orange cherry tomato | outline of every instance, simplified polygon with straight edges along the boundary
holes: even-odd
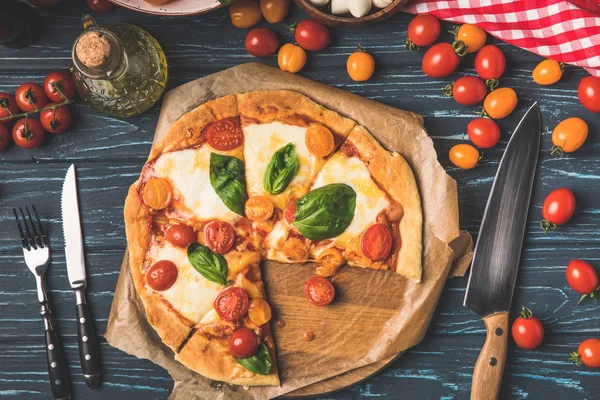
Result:
[[[579,366],[584,365],[591,368],[600,368],[600,339],[591,338],[583,341],[579,346],[577,352],[571,353],[569,359],[577,365]]]
[[[142,195],[144,202],[150,207],[157,210],[166,208],[170,203],[172,199],[172,187],[167,179],[155,177],[147,181],[144,187]]]
[[[283,213],[283,216],[286,222],[287,222],[290,226],[293,221],[295,221],[296,217],[295,218],[296,206],[294,202],[293,204],[289,204],[285,209]]]
[[[511,114],[516,107],[518,100],[515,92],[512,88],[505,87],[494,90],[488,94],[484,100],[484,108],[486,113],[493,119],[501,119]]]
[[[176,266],[173,262],[166,260],[162,260],[155,263],[146,273],[147,284],[153,289],[159,291],[163,291],[169,289],[176,281],[178,274],[178,270]]]
[[[232,24],[238,28],[249,28],[257,24],[262,19],[261,8],[258,2],[254,0],[239,0],[229,5],[229,13]]]
[[[218,254],[223,254],[229,251],[234,245],[236,236],[234,228],[229,223],[219,220],[214,220],[205,225],[204,230],[205,243],[209,249]]]
[[[319,254],[316,259],[316,261],[318,264],[315,271],[316,275],[324,277],[334,276],[338,269],[346,262],[341,251],[335,247],[331,247],[323,250]]]
[[[551,85],[559,81],[563,74],[563,70],[560,63],[558,61],[550,59],[546,59],[539,63],[534,69],[532,74],[533,80],[537,83],[541,85]]]
[[[246,217],[253,221],[260,222],[265,221],[270,218],[273,214],[274,210],[274,206],[272,202],[268,197],[260,195],[252,196],[246,201],[245,206],[245,213]]]
[[[190,244],[196,241],[196,234],[192,228],[186,225],[180,224],[174,224],[169,227],[166,232],[165,237],[170,243],[174,245],[182,248],[186,248]]]
[[[484,30],[476,25],[470,24],[462,24],[459,28],[455,39],[464,42],[467,47],[467,53],[474,53],[480,50],[485,44],[487,36]]]
[[[364,233],[361,239],[361,248],[366,257],[372,260],[377,261],[385,260],[388,256],[391,250],[393,242],[392,236],[390,230],[385,224],[378,223],[369,227]]]
[[[568,118],[560,122],[554,129],[552,133],[552,139],[553,145],[552,154],[560,153],[564,152],[569,153],[574,152],[582,146],[586,140],[588,135],[588,125],[581,118],[575,117]]]
[[[304,67],[307,58],[306,53],[302,47],[296,45],[291,43],[287,43],[281,47],[278,53],[278,64],[280,69],[287,72],[296,73],[300,71]]]
[[[333,134],[328,128],[321,124],[311,124],[305,134],[305,143],[310,153],[318,157],[324,157],[330,154],[333,150],[335,146]]]
[[[311,304],[321,307],[325,306],[329,304],[333,301],[335,294],[335,289],[331,282],[325,278],[317,276],[313,276],[306,281],[304,288],[304,292],[306,297]]]
[[[215,149],[222,151],[226,151],[234,149],[242,145],[244,137],[240,126],[232,119],[220,119],[207,127],[206,137],[208,144]]]
[[[247,313],[249,300],[248,301],[248,296],[244,289],[237,287],[228,287],[219,293],[214,302],[214,307],[221,319],[225,321],[233,321],[239,319]]]
[[[248,316],[251,321],[255,324],[260,326],[270,321],[272,316],[271,308],[267,301],[261,298],[255,298],[251,300],[248,311]]]
[[[260,9],[262,14],[269,23],[277,23],[281,22],[285,18],[289,10],[290,0],[260,0]]]
[[[449,156],[451,162],[456,166],[462,169],[466,170],[474,168],[478,164],[480,157],[479,151],[474,147],[468,144],[459,144],[454,146],[450,149]]]
[[[359,50],[351,54],[348,59],[346,65],[348,74],[352,80],[357,81],[366,81],[370,79],[374,72],[375,67],[375,63],[374,58],[363,49],[359,47]]]

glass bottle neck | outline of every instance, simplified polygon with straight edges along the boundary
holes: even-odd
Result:
[[[85,30],[76,40],[72,49],[72,58],[75,69],[80,73],[85,76],[92,79],[112,79],[122,74],[126,68],[126,55],[119,39],[112,31],[104,28],[94,26]],[[109,46],[110,51],[105,60],[98,66],[91,67],[86,65],[79,57],[76,50],[80,40],[85,36],[94,33],[106,40]]]

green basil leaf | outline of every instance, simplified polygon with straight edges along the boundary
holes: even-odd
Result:
[[[211,251],[208,247],[195,243],[191,243],[187,249],[188,259],[193,268],[199,272],[202,276],[211,281],[225,286],[227,279],[227,273],[228,267],[226,261],[222,256]]]
[[[231,2],[231,0],[219,0],[220,3],[224,6],[226,6],[230,4]]]
[[[295,214],[296,220],[292,223],[302,235],[312,240],[322,240],[338,236],[349,226],[353,219],[356,205],[356,193],[351,187],[345,184],[330,184],[311,191],[296,202],[296,210]]]
[[[230,210],[240,215],[244,216],[244,208],[247,198],[244,162],[235,157],[211,153],[210,160],[210,181],[211,185],[219,197]]]
[[[256,352],[253,356],[246,358],[235,358],[236,362],[241,365],[248,370],[257,374],[263,375],[267,375],[270,373],[272,365],[272,361],[268,350],[265,344],[261,343]]]
[[[272,195],[282,193],[295,176],[299,166],[298,159],[293,143],[289,143],[275,152],[270,161],[265,172],[263,180],[263,185],[266,192]]]

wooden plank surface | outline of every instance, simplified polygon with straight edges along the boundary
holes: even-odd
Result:
[[[458,73],[449,79],[435,80],[423,75],[420,68],[421,53],[409,53],[403,46],[409,15],[400,13],[385,23],[357,30],[332,29],[332,45],[323,52],[312,54],[302,75],[384,103],[422,114],[441,161],[458,184],[462,227],[476,235],[497,165],[512,129],[532,100],[541,102],[544,134],[537,181],[532,200],[527,235],[513,303],[513,319],[522,303],[528,305],[543,320],[547,340],[537,351],[518,350],[511,341],[501,395],[502,399],[591,399],[600,397],[600,372],[571,366],[565,358],[584,339],[598,334],[598,306],[590,301],[576,307],[578,296],[565,284],[564,267],[571,258],[585,258],[600,268],[600,208],[597,197],[600,192],[600,116],[585,111],[578,103],[575,87],[586,71],[568,67],[562,82],[550,87],[539,87],[531,81],[531,70],[542,58],[499,42],[509,62],[502,84],[514,87],[520,98],[517,112],[499,123],[504,132],[497,148],[485,152],[486,162],[472,171],[460,171],[449,164],[447,153],[452,145],[465,141],[465,125],[476,116],[474,107],[463,107],[444,97],[439,89],[461,74],[474,74],[472,55],[463,59]],[[61,183],[69,163],[77,163],[90,286],[88,294],[99,332],[104,332],[125,245],[122,209],[127,187],[135,180],[148,153],[158,115],[159,105],[139,117],[123,120],[98,115],[82,103],[72,107],[75,122],[68,134],[50,138],[41,148],[28,151],[12,147],[0,154],[0,364],[0,396],[17,399],[46,399],[50,397],[43,347],[43,324],[39,316],[34,281],[24,266],[9,207],[34,202],[48,223],[54,259],[46,279],[58,329],[66,349],[76,399],[166,399],[173,384],[165,371],[148,361],[136,359],[102,343],[104,383],[98,391],[90,391],[81,380],[75,333],[74,297],[66,279],[59,202]],[[324,397],[328,399],[367,398],[447,399],[468,399],[472,369],[486,332],[480,319],[462,306],[466,279],[457,278],[447,283],[426,338],[380,374],[348,390]],[[232,27],[225,9],[203,16],[184,18],[160,18],[119,9],[97,17],[98,23],[125,22],[137,24],[152,33],[164,47],[169,64],[169,88],[232,66],[255,60],[242,49],[246,31]],[[70,66],[70,46],[80,31],[80,17],[87,9],[83,1],[67,0],[57,9],[41,12],[46,23],[45,34],[33,45],[20,51],[0,49],[0,91],[12,92],[24,81],[41,82],[49,71]],[[544,236],[538,227],[542,199],[550,190],[563,186],[572,188],[578,198],[578,211],[570,224]],[[561,120],[571,116],[583,117],[591,128],[587,144],[575,154],[560,158],[549,156],[551,130]],[[353,83],[345,73],[345,60],[360,42],[377,60],[376,75],[367,83]],[[300,11],[292,10],[286,24],[306,17]],[[282,41],[288,41],[283,25],[273,26]],[[277,62],[273,56],[263,61],[273,66]]]

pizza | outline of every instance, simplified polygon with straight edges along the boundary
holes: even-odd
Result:
[[[230,95],[210,101],[183,115],[153,147],[139,178],[130,188],[124,210],[131,273],[148,321],[163,342],[173,350],[176,359],[190,369],[210,379],[241,385],[279,385],[274,346],[270,326],[272,314],[261,277],[261,261],[266,259],[285,263],[316,262],[315,276],[306,281],[304,291],[309,302],[323,307],[333,300],[335,289],[329,280],[343,265],[395,272],[413,280],[420,280],[422,271],[422,214],[419,194],[412,170],[401,155],[385,150],[364,127],[314,102],[304,95],[289,91],[264,91]]]

